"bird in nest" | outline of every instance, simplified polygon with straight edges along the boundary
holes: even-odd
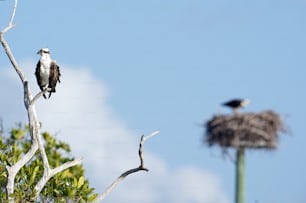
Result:
[[[232,99],[232,100],[222,103],[222,105],[230,108],[236,113],[238,113],[240,109],[241,109],[249,105],[250,104],[250,100],[248,99]]]

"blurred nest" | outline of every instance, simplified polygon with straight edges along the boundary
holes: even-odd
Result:
[[[218,145],[222,147],[233,147],[258,148],[275,149],[278,144],[278,136],[280,132],[284,131],[284,127],[279,115],[272,111],[264,111],[257,113],[245,113],[229,115],[216,115],[210,120],[206,123],[206,136],[205,141],[209,146]]]

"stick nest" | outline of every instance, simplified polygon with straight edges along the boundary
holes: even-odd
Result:
[[[218,145],[222,147],[232,147],[237,148],[241,147],[250,148],[262,148],[273,149],[277,148],[278,144],[278,138],[280,132],[284,131],[283,123],[278,114],[270,110],[257,113],[245,113],[230,115],[216,115],[210,120],[206,123],[206,134],[204,142],[208,144],[209,146]]]

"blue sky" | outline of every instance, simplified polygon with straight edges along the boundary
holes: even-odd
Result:
[[[96,89],[78,101],[86,103],[92,99],[109,111],[114,120],[130,136],[137,140],[139,135],[157,130],[161,131],[160,135],[149,141],[146,149],[165,164],[170,172],[190,167],[205,171],[217,177],[222,191],[228,201],[233,202],[234,180],[234,166],[230,161],[222,159],[219,148],[208,149],[202,142],[204,130],[200,125],[217,113],[229,113],[230,111],[219,106],[221,103],[234,97],[251,98],[251,104],[244,111],[274,110],[282,115],[289,133],[281,136],[279,149],[275,151],[260,151],[250,150],[247,154],[246,184],[247,190],[247,202],[271,203],[306,202],[306,196],[303,189],[306,185],[306,165],[304,152],[306,139],[303,134],[306,130],[304,105],[306,101],[305,89],[306,61],[306,22],[306,1],[208,1],[192,0],[118,1],[94,0],[89,2],[79,1],[61,1],[57,0],[40,2],[30,0],[19,2],[15,20],[18,26],[5,35],[18,60],[26,67],[36,63],[38,59],[36,52],[42,47],[50,47],[53,57],[61,66],[62,70],[77,75],[78,80],[70,80],[72,88],[84,85]],[[4,28],[10,15],[12,1],[0,1],[0,25]],[[10,121],[19,121],[20,117],[18,113],[1,108],[0,114],[7,114]],[[62,79],[63,83],[58,86],[58,96],[64,91],[74,92],[78,89],[60,89],[67,86],[68,77],[63,74]],[[0,55],[0,67],[6,72],[10,64],[3,51]],[[64,126],[51,126],[51,131],[61,131],[58,138],[64,137]],[[54,95],[51,100],[69,100],[62,94],[64,98]],[[33,80],[30,69],[27,78]],[[52,117],[45,121],[47,127]],[[2,76],[0,83],[8,79]],[[44,100],[42,106],[49,106]],[[66,115],[74,114],[67,110]],[[219,203],[226,200],[214,200]],[[194,201],[189,198],[186,202]],[[88,126],[85,131],[91,130]],[[7,116],[1,115],[5,120]],[[125,184],[130,184],[128,179]]]

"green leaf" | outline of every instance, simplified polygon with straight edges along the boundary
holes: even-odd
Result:
[[[0,176],[3,177],[7,178],[5,177],[7,177],[7,173],[6,172],[2,172]]]
[[[73,175],[69,170],[65,170],[61,175],[62,178],[71,177],[73,177]]]
[[[13,146],[13,152],[15,155],[18,149],[17,144],[16,146],[16,142]]]
[[[87,202],[83,199],[81,199],[80,198],[79,203],[85,203]]]
[[[68,197],[72,198],[72,196],[73,198],[76,193],[76,190],[74,189],[69,189],[68,192]]]
[[[88,181],[84,176],[84,169],[82,165],[78,165],[70,168],[52,177],[47,183],[39,195],[40,200],[53,200],[58,203],[65,202],[72,202],[78,199],[78,203],[94,201],[98,195],[93,192],[95,188],[91,188]],[[28,152],[31,146],[31,136],[26,136],[29,132],[29,127],[25,125],[18,125],[17,127],[11,129],[9,136],[0,136],[0,185],[5,186],[7,179],[7,172],[5,168],[6,165],[10,165],[17,162],[24,153]],[[35,194],[34,185],[39,178],[43,175],[43,164],[39,152],[36,152],[32,159],[23,167],[19,171],[15,178],[14,194],[12,195],[18,203],[26,202],[31,202],[34,198]],[[46,132],[42,134],[46,152],[49,162],[52,167],[55,167],[74,159],[69,152],[70,152],[70,148],[69,144],[58,140],[49,133]],[[5,190],[0,191],[0,202],[7,202],[7,196]]]
[[[94,188],[89,188],[87,189],[83,189],[83,191],[86,195],[92,193],[94,190]]]
[[[94,194],[92,195],[88,198],[88,202],[92,202],[93,201],[97,198],[98,194]]]
[[[11,133],[13,138],[16,140],[21,140],[25,135],[25,131],[20,128],[18,129],[12,129]]]
[[[61,193],[56,189],[52,190],[58,195]]]
[[[85,179],[84,176],[81,176],[78,181],[77,186],[78,189],[81,188],[81,187],[84,183]]]
[[[35,179],[36,176],[39,169],[39,166],[36,166],[33,171],[30,179],[30,183],[28,184],[32,184]]]
[[[77,187],[77,178],[75,176],[73,179],[73,187]]]

